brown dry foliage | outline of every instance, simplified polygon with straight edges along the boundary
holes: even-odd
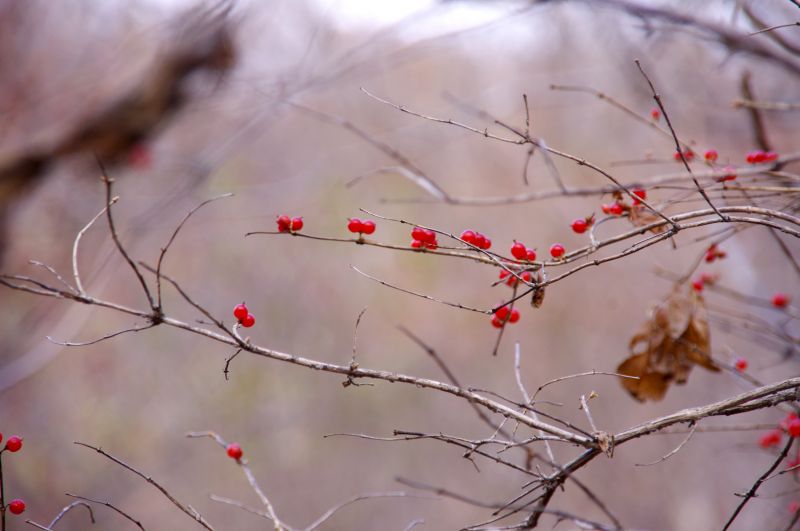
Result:
[[[619,365],[617,371],[622,374],[638,376],[638,380],[624,378],[620,380],[624,388],[636,399],[641,401],[662,399],[671,383],[685,384],[694,363],[715,372],[720,370],[710,356],[710,340],[707,311],[703,297],[693,290],[686,291],[677,285],[672,293],[660,304],[653,309],[650,318],[632,338],[629,344],[630,356]]]

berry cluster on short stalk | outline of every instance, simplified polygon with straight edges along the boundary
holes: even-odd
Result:
[[[245,303],[242,303],[234,307],[233,312],[234,317],[238,320],[238,323],[242,326],[246,328],[252,327],[255,323],[255,318],[249,311]]]
[[[12,436],[7,439],[5,446],[0,451],[0,459],[4,452],[16,453],[23,447],[23,439],[18,436]],[[4,512],[7,510],[13,514],[16,515],[22,514],[26,508],[25,502],[21,499],[13,499],[4,507],[0,507],[0,511]],[[0,432],[0,442],[2,442],[3,436]],[[0,475],[0,481],[2,481],[2,477]]]
[[[686,148],[683,152],[683,158],[688,162],[693,161],[695,154],[690,148]],[[675,160],[680,162],[682,159],[680,151],[676,151],[673,156]]]
[[[795,438],[800,437],[800,419],[796,413],[789,413],[785,418],[778,423],[778,427],[763,434],[759,439],[759,446],[766,449],[780,444],[784,433],[787,433],[790,437]]]
[[[779,155],[775,152],[770,151],[765,153],[763,150],[757,150],[747,153],[745,158],[746,162],[752,164],[756,164],[766,162],[772,162],[778,159]]]
[[[466,230],[462,232],[460,239],[465,242],[483,250],[487,250],[491,248],[492,242],[488,237],[477,231]]]
[[[359,237],[364,234],[369,235],[375,232],[376,228],[376,224],[370,220],[362,220],[358,218],[349,218],[347,227],[350,232],[359,234]]]
[[[714,243],[715,244],[710,245],[706,252],[705,257],[705,262],[711,263],[718,259],[723,259],[727,256],[726,252],[719,249],[718,244]]]
[[[528,248],[520,242],[514,240],[510,250],[511,255],[516,259],[520,261],[525,261],[532,262],[536,260],[536,253],[534,249]]]
[[[426,249],[435,250],[438,248],[438,244],[436,236],[436,233],[431,230],[418,227],[414,227],[411,232],[412,240],[411,247],[415,249]]]
[[[510,308],[507,304],[497,309],[497,310],[492,318],[491,323],[495,328],[503,328],[508,323],[514,324],[520,320],[520,312],[515,308]]]
[[[286,232],[297,232],[301,230],[304,225],[303,218],[301,217],[290,218],[290,217],[286,215],[278,216],[276,220],[278,231],[283,233]]]
[[[520,281],[517,277],[521,278],[524,282],[531,282],[532,278],[532,275],[530,271],[525,271],[516,276],[511,274],[508,270],[504,269],[500,271],[499,278],[500,280],[505,282],[508,286],[512,287],[516,287]]]

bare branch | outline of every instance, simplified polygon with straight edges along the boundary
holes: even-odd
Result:
[[[113,510],[136,525],[140,529],[143,531],[145,529],[140,522],[114,505],[107,501],[103,501],[97,500],[82,496],[66,493],[66,497],[67,496],[80,499],[89,502],[98,504],[103,505]]]

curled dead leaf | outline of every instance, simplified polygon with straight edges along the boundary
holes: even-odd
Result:
[[[636,227],[645,226],[662,219],[661,217],[649,211],[642,205],[636,205],[630,209],[628,217],[632,225]],[[650,231],[656,234],[662,233],[669,228],[666,224],[651,228]]]
[[[694,364],[715,372],[720,370],[710,357],[710,342],[707,309],[703,297],[693,290],[686,291],[677,286],[667,299],[653,309],[650,318],[632,338],[629,344],[630,356],[618,366],[617,373],[638,377],[639,379],[620,378],[621,385],[636,399],[641,401],[662,399],[671,383],[684,384]]]

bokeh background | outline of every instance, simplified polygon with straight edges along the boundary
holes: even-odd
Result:
[[[600,268],[588,269],[550,288],[542,309],[524,307],[521,322],[508,328],[497,358],[490,355],[497,335],[488,318],[393,291],[354,273],[350,265],[397,285],[470,306],[489,307],[510,293],[505,286],[491,287],[497,271],[459,260],[278,236],[243,236],[248,231],[273,229],[276,214],[303,215],[307,234],[346,237],[345,222],[362,208],[455,232],[471,227],[487,234],[501,251],[517,238],[544,253],[556,240],[571,249],[587,242],[569,229],[570,220],[598,211],[603,198],[569,198],[487,207],[395,202],[426,195],[398,174],[373,174],[348,187],[351,179],[397,163],[346,129],[297,109],[298,104],[351,122],[374,139],[398,149],[453,196],[499,196],[554,187],[539,155],[532,159],[527,188],[521,180],[526,150],[399,112],[366,96],[359,87],[421,112],[503,132],[459,105],[460,101],[522,126],[522,93],[529,95],[532,131],[554,147],[593,161],[625,181],[677,172],[671,142],[590,95],[551,91],[550,84],[583,85],[604,91],[645,115],[653,101],[632,60],[640,59],[658,87],[680,134],[738,164],[755,143],[748,113],[732,106],[745,70],[762,99],[796,101],[799,80],[779,67],[699,37],[693,28],[652,22],[589,3],[277,1],[235,2],[230,16],[236,63],[225,74],[198,72],[187,81],[188,100],[143,142],[150,162],[113,165],[119,235],[134,258],[153,263],[181,217],[200,201],[228,191],[236,195],[203,208],[183,229],[166,259],[165,271],[215,315],[230,322],[230,308],[245,299],[258,321],[248,333],[260,345],[329,362],[349,363],[356,317],[367,306],[357,335],[360,365],[444,380],[431,358],[396,329],[404,325],[435,348],[463,383],[518,397],[513,368],[513,343],[521,342],[523,375],[530,390],[557,376],[592,370],[614,370],[651,306],[671,291],[670,282],[654,274],[656,266],[683,273],[705,246],[696,232]],[[240,471],[211,440],[185,440],[186,431],[210,429],[239,444],[283,521],[306,526],[328,508],[358,493],[405,489],[394,482],[397,476],[442,486],[485,501],[504,501],[518,494],[526,477],[477,458],[478,470],[458,449],[433,441],[381,442],[323,435],[346,432],[388,437],[395,428],[481,438],[491,434],[463,400],[397,383],[343,388],[341,378],[251,356],[236,357],[227,382],[221,371],[232,350],[165,326],[84,347],[64,348],[45,340],[84,341],[139,323],[114,312],[2,289],[0,295],[0,432],[25,436],[24,451],[4,459],[7,496],[25,498],[32,519],[45,524],[68,502],[65,491],[111,501],[152,529],[191,529],[197,526],[144,481],[72,441],[96,444],[147,473],[221,529],[268,529],[266,520],[209,499],[211,493],[259,505]],[[50,144],[138,85],[182,37],[192,2],[87,2],[31,0],[0,5],[0,153],[4,159]],[[683,435],[657,435],[621,446],[612,459],[600,457],[577,474],[628,527],[652,529],[708,529],[722,526],[746,489],[774,457],[757,446],[758,431],[695,435],[681,452],[655,467],[636,467],[674,449]],[[68,275],[73,237],[102,206],[105,194],[90,153],[60,158],[33,188],[6,206],[7,244],[2,271],[41,275],[27,260],[40,260]],[[686,386],[672,388],[663,402],[636,404],[611,376],[578,379],[549,387],[543,398],[564,404],[549,411],[586,427],[579,396],[596,390],[591,410],[601,430],[618,431],[656,416],[729,397],[752,386],[734,375],[694,369]],[[364,500],[339,512],[324,529],[402,529],[418,518],[426,529],[454,529],[487,519],[490,511],[422,493],[422,497]],[[763,298],[780,289],[800,298],[796,275],[769,234],[756,227],[725,243],[728,259],[701,270],[720,274],[723,284]],[[95,296],[145,308],[139,288],[100,222],[83,237],[80,259],[84,285]],[[797,364],[771,345],[714,326],[711,333],[715,357],[727,362],[744,355],[757,379],[767,382],[797,374]],[[794,482],[768,484],[737,521],[737,529],[771,529],[786,526]],[[735,2],[652,2],[656,5],[748,30]],[[778,152],[792,152],[800,143],[795,113],[766,113],[766,126]],[[569,482],[550,506],[603,521],[598,509]],[[568,186],[603,185],[602,177],[565,160],[555,161]],[[792,21],[797,9],[788,2],[754,6],[769,25]],[[188,322],[201,317],[166,287],[165,312]],[[375,240],[408,244],[407,228],[379,220]],[[131,527],[111,511],[96,509],[98,530]],[[773,409],[730,420],[741,424],[778,421],[784,413]],[[59,523],[59,529],[87,529],[86,516],[77,510]],[[784,317],[768,308],[746,310],[775,324]],[[607,236],[626,227],[619,221],[598,229]],[[737,308],[729,300],[708,295],[717,308]],[[566,461],[576,450],[556,446],[557,457]],[[650,155],[656,162],[620,166]]]

